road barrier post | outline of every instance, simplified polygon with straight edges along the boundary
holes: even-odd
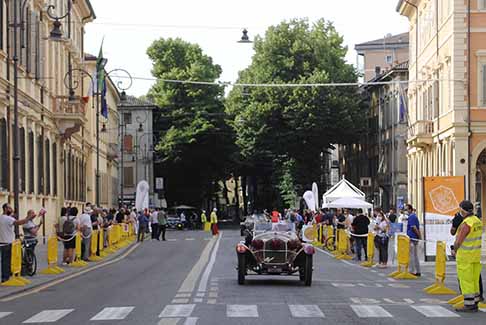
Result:
[[[3,286],[24,286],[32,282],[26,279],[21,276],[22,262],[22,249],[20,240],[15,240],[12,244],[11,251],[12,249],[11,258],[11,271],[12,275],[9,280],[0,284]]]
[[[92,261],[100,261],[102,258],[99,256],[97,256],[98,243],[99,239],[98,234],[99,234],[98,230],[93,230],[95,231],[92,231],[91,241],[91,245],[90,249],[91,253],[89,259]]]
[[[334,252],[335,252],[336,248],[335,246],[337,242],[335,239],[334,242],[331,240],[329,240],[333,238],[336,239],[334,236],[334,230],[332,226],[327,224],[326,229],[325,243],[324,244],[329,251]]]
[[[61,268],[57,266],[58,260],[58,241],[56,236],[52,236],[48,239],[47,244],[47,257],[48,267],[40,272],[41,274],[52,275],[64,273],[65,271]]]
[[[417,277],[412,274],[408,271],[410,260],[410,238],[405,235],[398,235],[397,238],[398,249],[397,258],[397,271],[390,274],[388,276],[397,279],[416,279]]]
[[[104,250],[105,254],[110,254],[115,252],[114,247],[113,249],[115,237],[114,231],[114,227],[112,224],[107,230],[107,248]]]
[[[348,253],[348,243],[349,243],[347,235],[344,229],[339,229],[338,232],[338,247],[337,252],[338,250],[338,256],[337,254],[336,259],[341,260],[351,260],[352,258]]]
[[[453,295],[458,294],[454,290],[450,289],[445,286],[446,270],[446,243],[442,241],[438,241],[436,245],[436,253],[435,276],[435,283],[432,285],[422,290],[427,293],[433,295]]]
[[[104,228],[100,227],[99,232],[99,240],[98,244],[100,257],[104,257],[108,256],[108,252],[105,251],[105,246],[104,248],[105,242],[105,232]]]
[[[371,267],[375,265],[377,263],[374,263],[374,251],[375,253],[374,240],[375,236],[372,232],[368,233],[367,242],[367,254],[368,260],[362,263],[361,262],[361,266],[367,267]]]
[[[74,262],[70,264],[73,267],[83,267],[88,265],[87,262],[83,261],[82,258],[82,247],[81,249],[82,241],[81,235],[79,232],[76,234],[75,241],[75,258]]]

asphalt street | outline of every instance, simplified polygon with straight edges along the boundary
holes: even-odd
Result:
[[[212,238],[209,234],[198,231],[178,231],[168,232],[168,242],[146,241],[124,259],[118,262],[71,279],[42,291],[30,293],[12,300],[0,300],[0,324],[45,323],[70,324],[160,324],[164,325],[201,324],[387,324],[485,324],[486,312],[471,314],[456,314],[446,302],[451,296],[431,296],[423,293],[421,289],[433,283],[433,265],[427,266],[421,279],[410,281],[399,281],[386,277],[393,269],[367,269],[350,262],[337,261],[325,252],[318,252],[314,260],[314,281],[311,287],[304,287],[297,277],[261,276],[249,277],[244,286],[237,285],[235,245],[240,239],[238,230],[224,230],[221,236]],[[453,289],[458,289],[453,267],[449,267],[447,285]]]

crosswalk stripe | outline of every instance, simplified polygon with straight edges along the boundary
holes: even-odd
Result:
[[[172,305],[167,305],[160,314],[158,318],[169,317],[190,317],[195,307],[195,304],[176,304]]]
[[[158,323],[158,325],[177,325],[180,319],[181,318],[162,318]]]
[[[13,313],[11,312],[0,312],[0,319],[5,317]]]
[[[257,305],[227,305],[226,314],[227,312],[227,317],[233,318],[252,317],[259,317]]]
[[[73,309],[62,309],[58,310],[45,310],[39,313],[24,321],[23,323],[48,323],[55,322],[59,320],[67,315],[73,311],[75,310]]]
[[[198,320],[198,318],[196,317],[189,317],[189,319],[188,317],[184,323],[184,325],[196,325]]]
[[[392,317],[392,315],[385,310],[385,309],[380,306],[372,305],[351,305],[351,307],[358,317],[363,318],[385,317]]]
[[[324,318],[325,316],[323,312],[321,310],[317,305],[288,305],[289,309],[292,315],[292,317],[297,318]]]
[[[125,319],[128,315],[134,308],[135,307],[107,307],[90,319],[93,320],[121,320]]]
[[[410,306],[414,309],[425,316],[429,318],[444,317],[460,317],[459,315],[441,306],[437,306],[428,305],[424,306]]]

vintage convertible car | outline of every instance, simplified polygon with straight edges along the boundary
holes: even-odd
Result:
[[[262,223],[267,221],[266,217],[262,214],[254,214],[247,216],[244,221],[240,222],[240,235],[245,237],[248,233],[253,231],[254,224],[257,223]]]
[[[244,241],[239,242],[236,247],[236,251],[238,259],[238,283],[243,286],[246,275],[289,275],[298,274],[301,281],[307,286],[311,286],[313,269],[313,256],[315,252],[315,248],[311,245],[302,242],[294,231],[293,225],[285,222],[276,223],[272,223],[260,220],[254,223],[252,231],[248,233]]]

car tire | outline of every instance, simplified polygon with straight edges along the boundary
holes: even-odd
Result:
[[[313,266],[313,259],[312,255],[306,255],[305,261],[304,274],[304,285],[307,286],[311,286],[312,282]]]
[[[240,285],[244,285],[245,283],[246,268],[246,264],[245,255],[243,254],[238,254],[238,284]]]
[[[305,279],[305,272],[304,267],[299,267],[299,277],[300,281],[304,281]]]

